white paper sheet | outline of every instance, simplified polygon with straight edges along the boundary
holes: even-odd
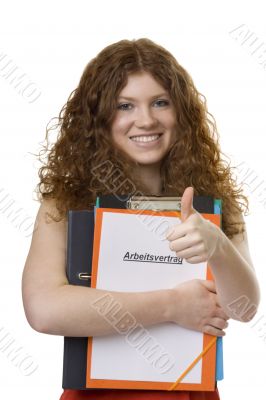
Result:
[[[132,254],[134,258],[147,255],[171,257],[176,257],[175,252],[170,251],[168,240],[163,240],[167,228],[181,222],[179,218],[155,215],[151,216],[120,213],[104,211],[103,216],[96,288],[113,291],[128,292],[139,292],[170,288],[180,283],[193,279],[206,279],[207,263],[189,264],[183,259],[181,264],[165,262],[159,259],[155,262],[150,262],[143,260],[128,260]],[[147,327],[136,325],[128,333],[94,337],[92,343],[91,379],[129,380],[162,382],[174,382],[200,353],[203,349],[203,333],[185,329],[174,323],[164,323]],[[200,360],[196,365],[183,379],[182,383],[201,383],[202,361]],[[122,314],[118,317],[113,315],[113,324],[121,318]]]

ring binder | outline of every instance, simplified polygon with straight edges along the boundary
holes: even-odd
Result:
[[[80,273],[78,274],[78,278],[81,280],[87,280],[91,279],[91,275],[88,274],[84,272],[85,273]]]

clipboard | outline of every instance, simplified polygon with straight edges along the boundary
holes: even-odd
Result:
[[[137,381],[130,381],[114,379],[98,379],[94,379],[91,375],[92,344],[95,340],[97,343],[98,338],[88,338],[88,351],[87,374],[87,381],[86,383],[87,387],[117,388],[134,389],[148,389],[169,390],[169,383],[163,382],[144,382],[143,380]],[[214,390],[215,380],[215,363],[216,349],[214,345],[205,356],[202,371],[202,380],[200,384],[182,383],[179,384],[178,390]],[[130,207],[136,211],[131,210],[126,212],[121,210],[113,209],[98,209],[96,213],[100,221],[97,226],[97,217],[96,220],[96,237],[94,249],[94,265],[92,286],[96,288],[97,262],[97,245],[99,250],[99,231],[104,212],[120,213],[140,214],[136,209],[141,207],[136,201],[135,204],[138,207]],[[220,225],[220,215],[211,214],[203,216],[218,225]],[[173,212],[167,211],[163,213],[159,212],[160,215],[176,217],[179,212]],[[204,348],[206,348],[210,342],[210,335],[204,335]],[[147,211],[147,203],[142,214],[147,214],[154,215],[153,211]],[[207,279],[211,279],[211,273],[209,268],[207,265]],[[211,356],[213,367],[211,372],[207,367],[210,364]],[[174,206],[164,207],[164,209],[170,209]],[[152,199],[158,204],[158,199]],[[151,207],[152,210],[155,208],[153,203]],[[174,208],[178,208],[175,203]],[[114,204],[115,200],[114,198],[112,202]],[[111,289],[107,287],[107,291]],[[159,209],[163,208],[161,205]],[[150,203],[151,199],[148,200]]]
[[[67,254],[67,276],[70,284],[81,285],[90,287],[91,266],[94,226],[94,210],[69,210],[68,215]],[[63,372],[62,387],[65,389],[81,389],[90,390],[86,385],[86,376],[87,350],[88,338],[82,337],[64,337]],[[105,195],[97,198],[96,206],[111,207],[126,209],[127,207],[128,195],[122,195],[118,198],[113,195]],[[219,200],[214,200],[208,196],[194,196],[193,205],[197,211],[213,213],[215,206],[214,202],[218,201],[218,208],[216,212],[221,213],[221,208],[219,208]],[[216,377],[217,380],[223,378],[222,363],[220,367],[220,378]],[[219,339],[222,345],[222,338]],[[103,392],[105,389],[98,389]],[[222,358],[222,351],[220,355]]]

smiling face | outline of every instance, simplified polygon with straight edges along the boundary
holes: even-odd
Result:
[[[118,97],[116,114],[111,127],[111,136],[115,145],[121,149],[142,167],[153,166],[157,172],[161,161],[176,140],[176,118],[173,104],[167,91],[147,72],[138,72],[128,76],[127,85],[123,88]]]

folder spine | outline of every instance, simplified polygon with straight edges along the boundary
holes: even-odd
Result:
[[[84,280],[79,278],[81,273],[90,273],[91,269],[91,265],[93,245],[94,223],[94,211],[86,210],[74,211],[76,210],[69,210],[68,215],[67,245],[66,262],[66,274],[70,285],[90,286],[90,280]],[[88,337],[64,337],[63,369],[62,384],[63,389],[86,389],[86,367],[87,349]]]

